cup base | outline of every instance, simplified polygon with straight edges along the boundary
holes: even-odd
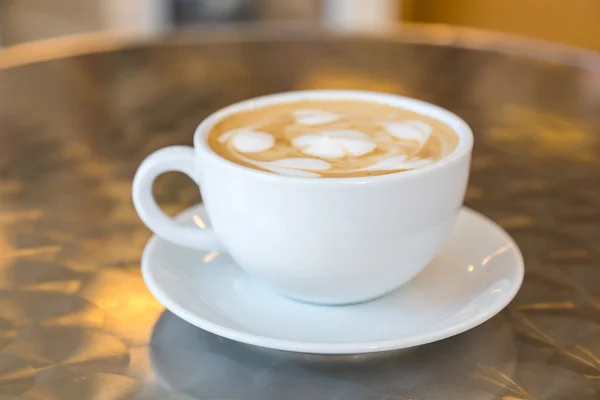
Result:
[[[340,307],[356,305],[360,304],[365,303],[379,299],[397,290],[402,286],[409,282],[405,282],[395,287],[390,290],[378,295],[367,297],[363,299],[359,299],[350,301],[332,302],[319,302],[301,298],[296,297],[283,293],[272,288],[268,288],[274,291],[281,296],[287,299],[309,305],[317,306],[332,307]]]

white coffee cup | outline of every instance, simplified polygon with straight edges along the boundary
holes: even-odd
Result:
[[[462,119],[448,111],[429,103],[395,95],[370,92],[338,90],[319,90],[275,94],[243,101],[216,112],[203,121],[194,134],[194,148],[183,146],[164,147],[147,157],[140,166],[133,181],[133,201],[140,218],[159,237],[176,244],[197,249],[226,251],[242,268],[280,293],[295,299],[318,304],[348,304],[372,299],[394,290],[412,278],[429,263],[449,235],[463,202],[468,179],[473,139],[471,129]],[[207,136],[213,125],[227,116],[247,109],[299,100],[356,100],[380,103],[403,108],[438,119],[451,127],[459,138],[458,146],[450,155],[428,166],[393,174],[351,178],[309,178],[280,175],[249,168],[224,159],[211,150],[207,143]],[[181,171],[200,185],[205,207],[212,224],[211,228],[185,226],[168,217],[158,206],[152,194],[152,184],[156,177],[167,171]]]

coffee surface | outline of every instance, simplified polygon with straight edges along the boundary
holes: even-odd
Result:
[[[458,136],[451,128],[440,121],[405,109],[366,101],[346,100],[304,100],[246,110],[226,117],[214,125],[208,135],[209,146],[222,157],[247,167],[279,174],[305,177],[342,178],[389,174],[426,166],[452,153],[458,144]]]

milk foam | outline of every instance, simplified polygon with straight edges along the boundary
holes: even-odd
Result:
[[[326,170],[331,168],[331,165],[325,161],[317,159],[309,158],[288,158],[272,161],[270,163],[277,166],[292,168],[296,169],[311,170]]]
[[[421,146],[425,144],[429,138],[432,130],[431,126],[423,121],[409,120],[410,121],[394,122],[388,122],[382,124],[389,133],[398,139],[413,140],[418,140]]]
[[[295,158],[283,159],[272,161],[255,161],[244,157],[245,161],[254,164],[272,172],[283,175],[303,177],[320,177],[321,175],[309,170],[325,170],[330,168],[330,165],[326,162],[321,160],[304,158]]]
[[[221,140],[223,138],[224,141],[230,140],[235,149],[243,153],[250,153],[261,152],[269,149],[274,146],[275,141],[274,137],[270,134],[258,131],[248,128],[244,128],[226,132],[223,136],[218,139]]]
[[[287,158],[278,160],[266,162],[262,162],[261,165],[265,168],[277,173],[292,176],[317,177],[321,176],[317,173],[312,171],[316,171],[331,169],[331,165],[325,161],[311,158]]]
[[[313,156],[324,158],[342,158],[349,155],[356,156],[361,156],[371,152],[377,147],[377,143],[371,139],[367,134],[356,130],[327,130],[313,134],[309,134],[296,137],[292,142],[294,146],[301,148],[303,153]]]
[[[412,169],[424,166],[430,164],[434,161],[430,159],[415,159],[408,161],[406,159],[406,155],[400,155],[382,159],[367,167],[360,169],[366,171],[389,170],[405,170]]]
[[[320,178],[321,176],[320,174],[313,172],[300,169],[288,168],[279,167],[269,162],[260,162],[256,164],[260,166],[264,169],[268,170],[277,174],[290,176],[303,177],[309,177]]]
[[[260,109],[254,109],[225,118],[209,135],[212,147],[227,158],[242,164],[278,174],[303,177],[336,177],[376,175],[418,168],[428,165],[449,154],[457,146],[458,138],[452,130],[437,120],[405,110],[386,105],[355,101],[303,101],[296,104],[280,104]]]
[[[339,115],[332,113],[320,110],[308,109],[301,109],[294,112],[294,114],[296,123],[306,126],[319,125],[333,122],[341,118]]]

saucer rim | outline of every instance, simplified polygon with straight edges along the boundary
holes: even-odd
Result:
[[[517,258],[515,270],[517,280],[507,293],[505,297],[494,303],[493,307],[480,312],[462,322],[424,334],[420,334],[394,339],[349,343],[337,343],[279,339],[226,327],[202,317],[170,298],[172,297],[152,278],[150,256],[158,242],[165,241],[154,234],[148,241],[143,251],[141,259],[141,270],[143,279],[149,291],[166,309],[185,321],[199,328],[225,338],[252,345],[279,350],[302,353],[319,354],[359,354],[381,352],[408,348],[435,342],[463,333],[487,321],[504,309],[514,299],[522,284],[525,272],[523,256],[518,245],[506,231],[494,221],[482,214],[467,207],[463,206],[459,212],[470,214],[486,225],[488,229],[496,231],[509,243]],[[175,218],[180,219],[203,205],[199,203],[179,213]]]

